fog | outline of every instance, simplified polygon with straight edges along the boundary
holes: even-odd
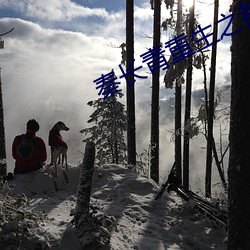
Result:
[[[69,13],[64,17],[58,13],[53,17],[50,11],[46,12],[47,7],[43,6],[44,14],[39,16],[39,12],[27,13],[23,10],[22,15],[27,15],[26,20],[19,18],[0,18],[0,30],[4,32],[13,28],[15,29],[4,37],[5,47],[0,53],[0,62],[2,81],[8,172],[14,169],[14,162],[11,155],[11,147],[14,137],[18,134],[25,133],[27,120],[34,118],[40,123],[40,129],[37,134],[44,139],[48,152],[48,161],[50,160],[48,144],[48,134],[53,125],[60,120],[66,123],[70,130],[61,134],[69,146],[69,163],[76,166],[81,160],[84,148],[83,135],[78,132],[86,126],[90,126],[87,121],[94,110],[87,105],[88,101],[99,98],[95,85],[92,81],[113,70],[119,75],[119,65],[121,61],[121,51],[119,47],[125,40],[125,11],[121,10],[117,13],[101,10],[97,12],[89,11],[87,16],[102,17],[101,22],[94,19],[88,20],[84,19],[80,21],[76,18],[86,18],[81,9],[77,9],[76,16]],[[137,153],[148,148],[150,140],[150,121],[151,77],[148,69],[142,68],[139,74],[149,76],[146,80],[137,79],[135,83],[136,103],[136,119]],[[161,105],[160,114],[160,180],[164,181],[174,160],[174,144],[171,140],[173,130],[174,110],[172,105]],[[138,67],[141,54],[146,52],[148,48],[152,47],[152,11],[148,3],[143,5],[135,7],[135,56]],[[220,88],[230,84],[230,38],[218,44],[217,74],[216,87]],[[205,152],[206,142],[201,136],[191,141],[191,155],[190,164],[197,175],[191,176],[193,184],[200,177],[200,183],[196,186],[203,186],[205,162]],[[174,90],[166,89],[163,82],[164,71],[161,71],[160,100],[169,100],[174,97]],[[203,91],[203,72],[196,70],[193,75],[194,82],[192,91]],[[198,97],[193,100],[192,112],[195,113],[202,100]],[[209,11],[202,11],[206,26],[211,23]],[[221,13],[228,14],[228,5],[226,1],[222,5]],[[162,38],[163,43],[169,40],[168,33],[163,33]],[[125,83],[122,79],[120,87],[125,95]],[[5,2],[0,7],[5,4],[14,5],[15,1]],[[209,62],[207,62],[207,73],[209,78]],[[185,87],[183,87],[183,98],[185,93]],[[70,5],[67,11],[73,10]],[[70,0],[63,3],[71,3]],[[121,101],[125,103],[125,98]]]

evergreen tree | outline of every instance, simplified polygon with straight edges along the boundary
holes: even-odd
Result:
[[[108,96],[106,99],[100,98],[94,101],[90,101],[86,104],[96,109],[91,115],[87,123],[95,123],[95,125],[89,128],[85,128],[80,131],[86,135],[91,133],[91,136],[83,140],[85,142],[94,142],[96,146],[96,156],[97,164],[101,165],[105,163],[115,163],[117,164],[125,162],[127,149],[126,145],[124,141],[124,133],[127,128],[127,115],[124,108],[124,105],[117,100],[118,96],[121,99],[123,95],[121,92],[117,92],[112,96]]]
[[[150,177],[157,183],[159,183],[159,97],[160,75],[160,68],[154,70],[154,73],[152,77],[152,93],[151,116],[151,158]],[[159,46],[160,46],[160,32],[161,10],[161,1],[154,1],[153,7],[154,11],[154,26],[153,47],[155,48]],[[157,57],[156,58],[158,61]]]
[[[175,83],[175,136],[175,153],[176,173],[178,178],[182,183],[182,158],[181,149],[182,151],[181,142],[181,128],[182,108],[181,110],[182,103],[181,99],[182,95],[182,85],[180,79],[176,79]],[[181,34],[182,30],[182,0],[178,0],[177,6],[177,10],[176,31],[176,35],[178,36]],[[180,62],[176,64],[176,70],[182,72],[184,62],[186,64],[186,60],[183,62]]]
[[[182,168],[181,139],[181,130],[182,132],[181,123],[181,100],[182,92],[181,90],[182,86],[181,86],[184,81],[183,75],[185,70],[187,66],[187,61],[185,59],[175,64],[173,63],[174,59],[174,55],[170,55],[168,62],[169,66],[164,77],[164,80],[166,88],[173,88],[175,82],[175,152],[176,174],[178,178],[182,183]],[[177,8],[176,21],[174,20],[173,9],[175,3],[174,0],[169,0],[165,2],[167,9],[170,9],[170,18],[166,20],[163,24],[164,30],[167,30],[169,26],[175,30],[176,36],[179,36],[183,31],[183,17],[182,4],[182,0],[177,0]]]
[[[129,87],[127,83],[126,99],[127,103],[127,140],[128,154],[128,158],[127,160],[129,165],[131,165],[135,166],[136,164],[136,134],[135,111],[135,94],[134,83],[133,85]],[[130,67],[130,71],[133,72],[134,66],[133,62],[134,58],[134,1],[132,0],[126,0],[126,63],[127,69],[132,62],[132,64]],[[130,83],[134,82],[134,75],[132,74],[128,74],[127,78]]]
[[[184,118],[185,124],[184,130],[183,151],[183,186],[187,189],[189,189],[189,153],[190,145],[189,141],[190,137],[189,131],[185,128],[190,126],[191,124],[191,114],[190,116],[191,110],[191,104],[192,88],[193,60],[193,56],[188,57],[188,58],[186,78],[186,84],[185,105],[185,111],[184,109],[185,114]],[[188,26],[188,35],[189,43],[191,42],[192,34],[194,28],[195,22],[195,17],[194,13],[195,5],[195,0],[193,0],[193,3],[189,9]]]

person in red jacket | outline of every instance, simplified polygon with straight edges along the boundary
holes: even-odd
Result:
[[[40,127],[37,121],[32,119],[27,122],[27,129],[26,134],[16,136],[13,142],[12,147],[12,155],[15,160],[14,174],[23,174],[31,172],[36,171],[43,167],[45,160],[46,162],[47,156],[46,147],[44,142],[42,138],[36,136],[36,132],[38,131]]]

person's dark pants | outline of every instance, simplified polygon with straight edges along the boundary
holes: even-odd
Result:
[[[14,175],[19,174],[24,174],[37,171],[37,170],[41,169],[43,165],[39,166],[37,166],[32,168],[26,169],[21,169],[21,170],[15,167],[14,171]]]

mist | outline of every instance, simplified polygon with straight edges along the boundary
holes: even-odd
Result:
[[[78,132],[83,128],[91,126],[86,122],[94,110],[86,104],[89,100],[95,100],[100,97],[93,81],[114,69],[116,74],[119,75],[119,65],[121,61],[121,51],[119,47],[125,40],[125,11],[121,10],[115,13],[108,13],[102,10],[97,13],[102,19],[95,19],[87,20],[85,14],[83,20],[81,15],[75,17],[67,13],[64,20],[62,14],[54,17],[55,18],[61,17],[60,22],[51,16],[51,12],[48,11],[47,16],[38,16],[40,12],[34,13],[27,13],[23,11],[26,20],[18,18],[0,18],[1,31],[5,31],[14,27],[13,31],[4,37],[5,47],[1,52],[0,62],[3,97],[8,172],[14,169],[14,161],[11,155],[12,141],[17,134],[25,133],[27,120],[36,119],[41,125],[37,135],[44,139],[48,153],[47,164],[50,160],[48,144],[48,135],[49,131],[57,121],[63,121],[71,129],[66,132],[62,130],[62,135],[69,147],[69,164],[75,166],[81,161],[84,145],[82,141],[84,136]],[[163,82],[165,72],[161,71],[160,96],[160,181],[164,182],[174,161],[174,143],[171,139],[173,133],[174,109],[173,104],[174,90],[166,89]],[[136,101],[136,120],[137,154],[148,147],[150,142],[151,82],[151,76],[148,69],[145,67],[140,71],[140,75],[149,75],[146,80],[137,79],[135,83]],[[148,48],[152,47],[152,22],[153,12],[150,8],[150,4],[145,2],[142,6],[135,6],[135,49],[136,67],[141,61],[140,55],[146,52]],[[205,163],[205,153],[206,141],[201,137],[191,140],[190,166],[192,166],[191,185],[200,178],[200,184],[194,184],[198,187],[203,186]],[[216,87],[222,87],[230,84],[230,60],[229,41],[218,42],[217,77]],[[203,71],[194,71],[193,77],[194,81],[193,91],[203,91]],[[202,99],[194,97],[192,112],[196,113]],[[125,81],[121,80],[120,87],[125,95],[126,93]],[[169,41],[168,33],[163,33],[162,42]],[[223,14],[227,13],[225,8],[229,1],[221,4]],[[211,18],[205,10],[202,17]],[[212,22],[206,19],[205,26]],[[183,86],[183,98],[186,90]],[[64,9],[70,11],[72,7]],[[90,17],[94,12],[89,12]],[[209,68],[209,61],[206,66]],[[125,103],[125,98],[121,101]]]

